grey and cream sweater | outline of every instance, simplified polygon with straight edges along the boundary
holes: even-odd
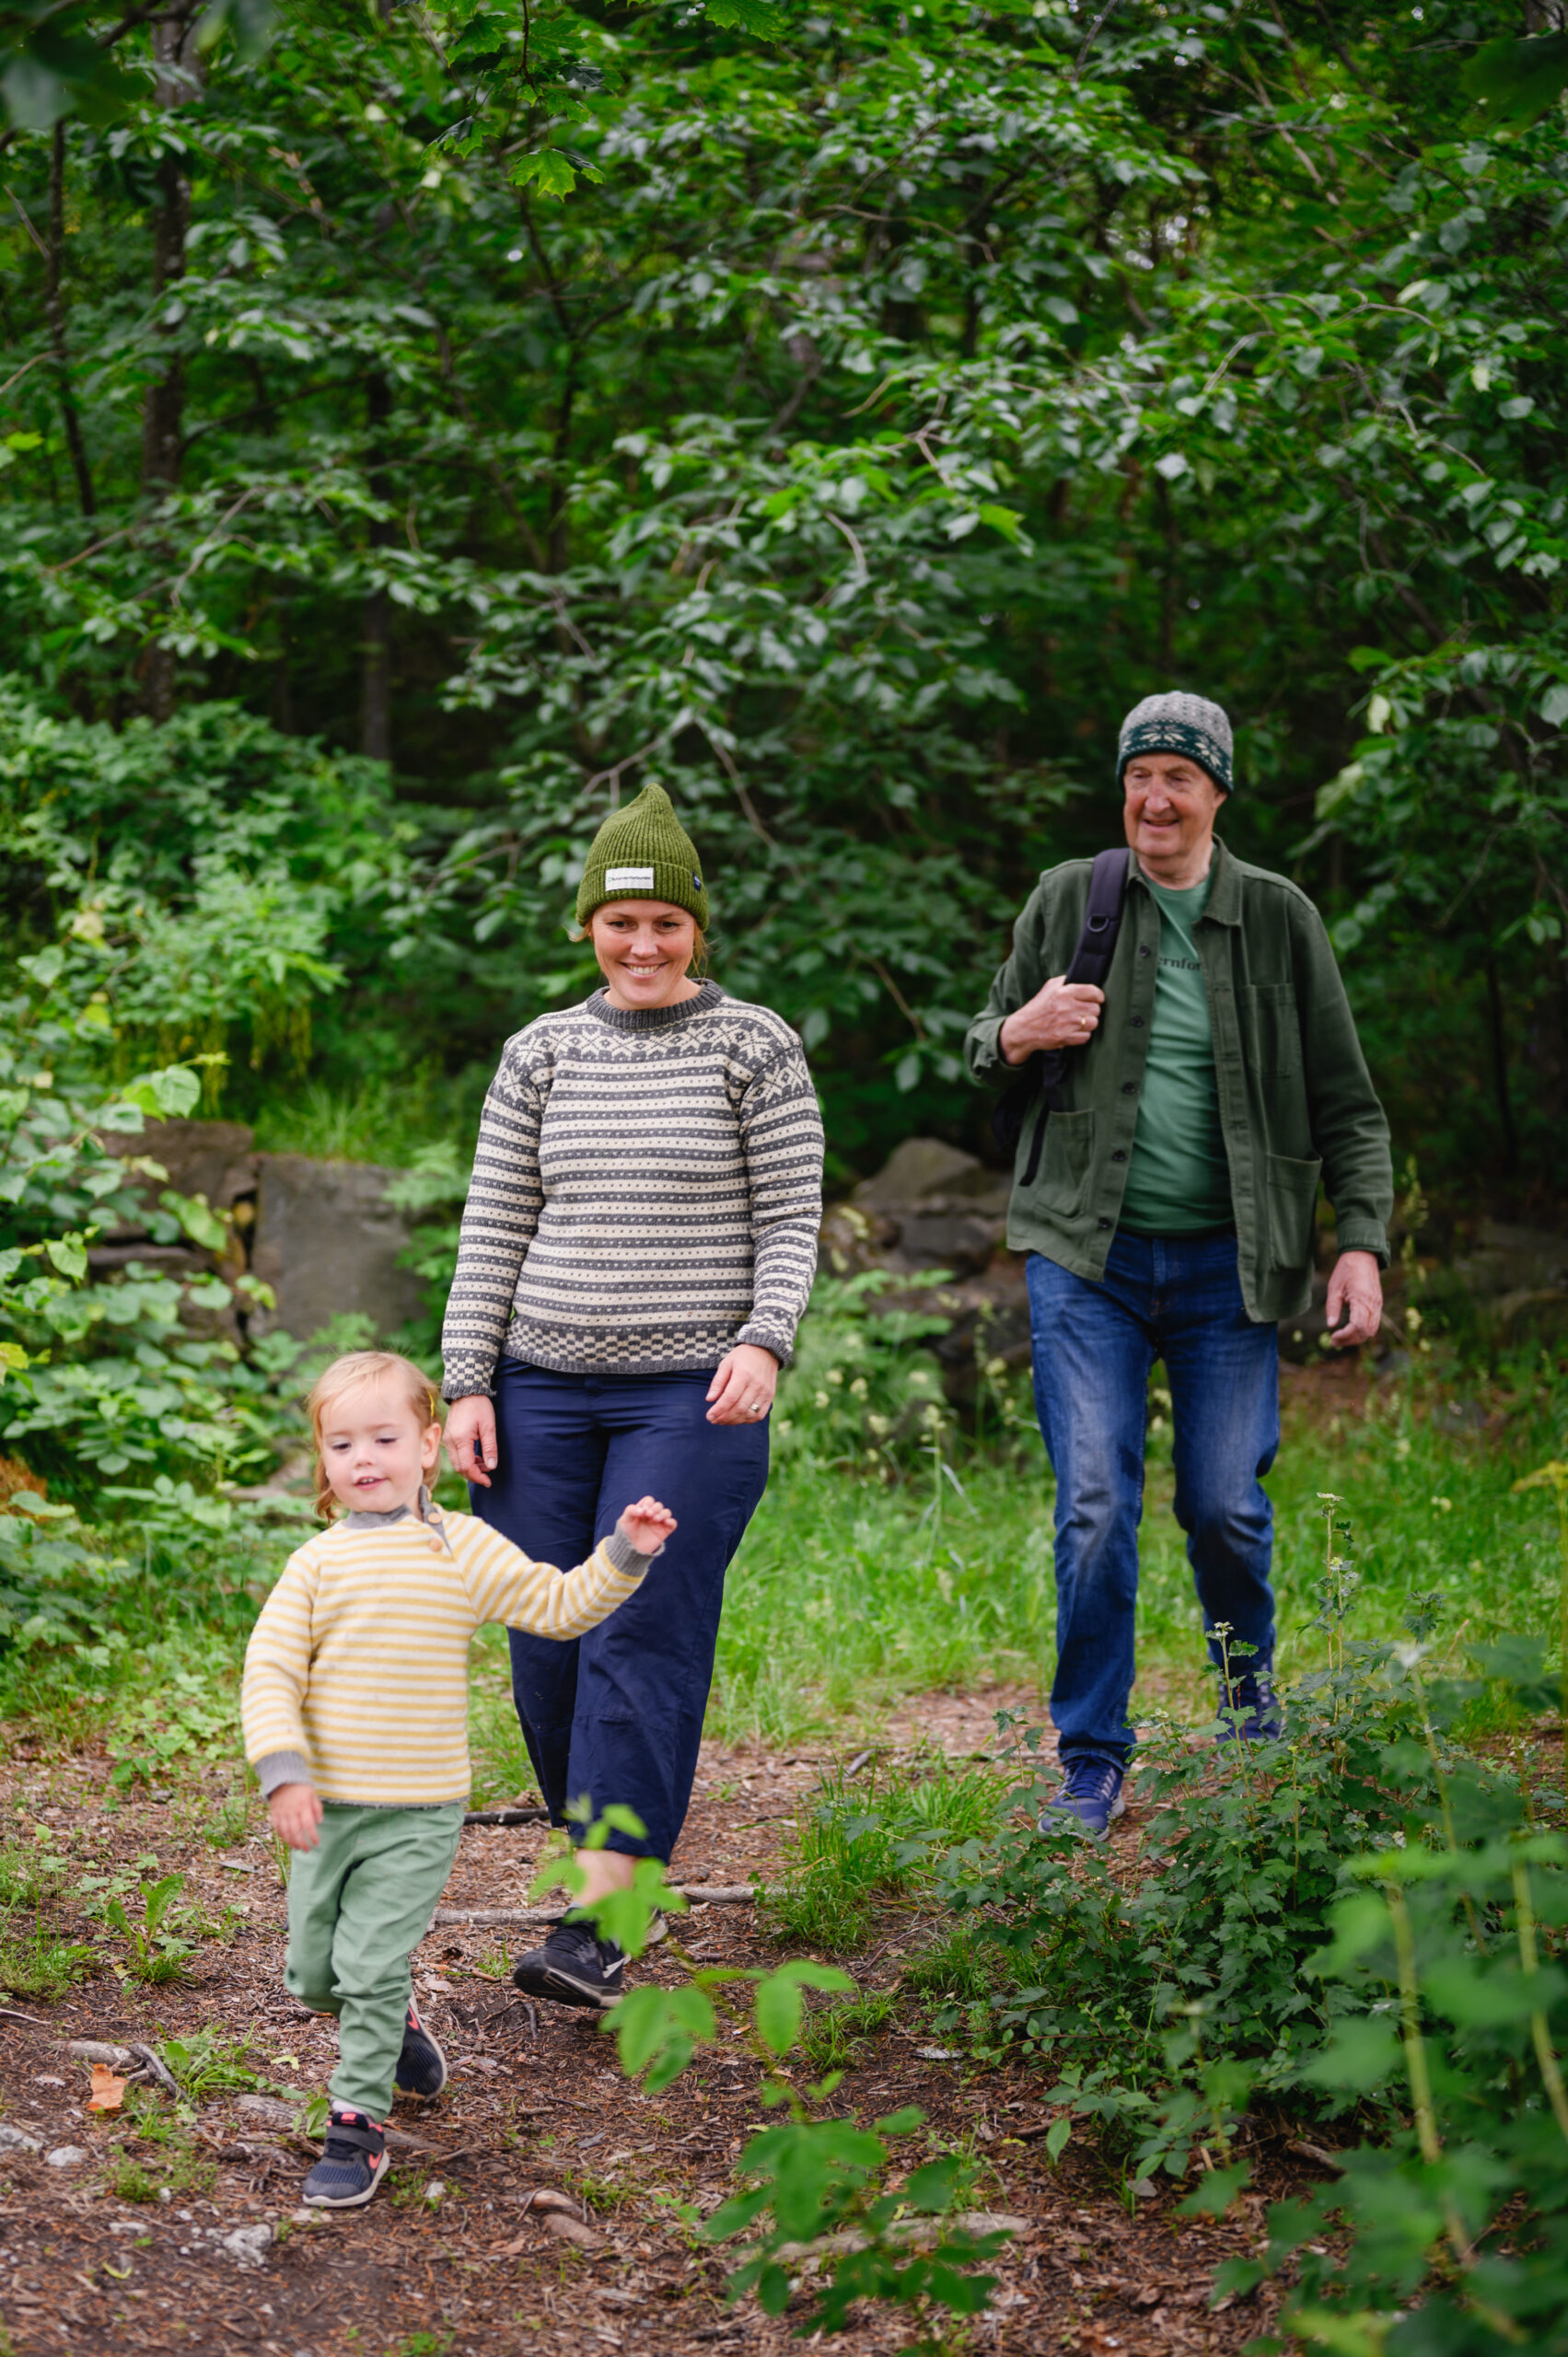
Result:
[[[760,1344],[787,1363],[815,1271],[824,1140],[818,1103],[799,1039],[778,1016],[705,983],[695,997],[672,1007],[622,1012],[599,991],[577,1007],[541,1016],[508,1040],[484,1107],[443,1337],[447,1399],[490,1392],[502,1354],[560,1372],[635,1374],[711,1370],[739,1341]]]

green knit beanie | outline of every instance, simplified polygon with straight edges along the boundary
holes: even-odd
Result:
[[[608,901],[641,898],[662,900],[689,911],[704,931],[709,923],[709,903],[695,847],[679,822],[666,790],[650,783],[625,807],[612,813],[602,824],[592,843],[576,899],[577,922],[585,926],[594,911]]]

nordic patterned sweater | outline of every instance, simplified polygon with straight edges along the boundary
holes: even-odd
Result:
[[[710,1371],[738,1342],[758,1343],[787,1364],[815,1271],[824,1147],[819,1110],[800,1040],[781,1017],[705,982],[695,997],[671,1007],[620,1011],[599,991],[579,1006],[541,1016],[508,1041],[484,1108],[442,1340],[447,1399],[491,1392],[502,1354],[556,1372],[628,1374]]]

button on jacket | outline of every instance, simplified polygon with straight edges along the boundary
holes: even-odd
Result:
[[[1386,1266],[1393,1190],[1388,1132],[1324,924],[1311,900],[1288,879],[1241,862],[1215,842],[1209,903],[1195,930],[1211,1018],[1221,1124],[1228,1161],[1241,1281],[1249,1317],[1269,1322],[1301,1314],[1311,1297],[1315,1205],[1320,1178],[1335,1211],[1339,1248],[1369,1250]],[[1016,1157],[1006,1241],[1016,1251],[1038,1251],[1080,1276],[1098,1282],[1118,1225],[1153,1018],[1159,942],[1159,909],[1134,865],[1098,1028],[1088,1048],[1069,1052],[1062,1094],[1065,1109],[1048,1118],[1036,1180],[1026,1190],[1019,1182],[1040,1113],[1038,1096],[1031,1100]],[[1045,871],[1017,921],[1012,955],[995,974],[985,1010],[970,1027],[964,1048],[972,1076],[993,1088],[1015,1082],[1021,1068],[1005,1064],[997,1040],[1003,1022],[1068,966],[1083,927],[1092,862],[1084,858]]]

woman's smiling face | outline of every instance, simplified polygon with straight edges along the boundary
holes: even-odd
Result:
[[[696,920],[690,911],[662,900],[639,899],[606,902],[592,913],[589,934],[611,1004],[624,1010],[658,1007],[693,996],[698,987],[687,972],[696,952]]]
[[[434,1471],[439,1450],[441,1428],[436,1422],[423,1426],[404,1397],[392,1386],[368,1381],[334,1399],[322,1417],[319,1446],[322,1464],[334,1497],[350,1511],[390,1512],[400,1505],[414,1505],[421,1487]]]

